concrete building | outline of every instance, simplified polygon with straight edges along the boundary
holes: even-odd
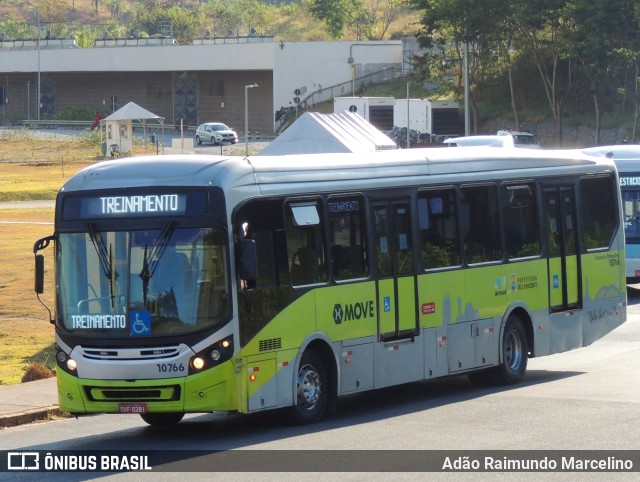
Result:
[[[129,39],[98,39],[94,48],[78,48],[73,40],[48,39],[36,40],[0,40],[0,82],[3,104],[2,118],[4,125],[16,124],[25,119],[41,119],[52,118],[68,107],[83,109],[109,114],[131,101],[165,118],[167,123],[175,123],[184,118],[191,127],[210,120],[226,123],[242,135],[244,130],[245,92],[247,96],[249,130],[271,135],[277,128],[276,118],[284,111],[294,109],[311,93],[336,84],[353,82],[356,78],[392,67],[401,73],[410,70],[411,51],[418,50],[413,40],[358,42],[347,41],[325,42],[276,42],[272,37],[249,36],[199,39],[190,45],[182,46],[167,38]],[[353,95],[347,86],[332,95]],[[256,88],[246,89],[251,84],[259,84]]]

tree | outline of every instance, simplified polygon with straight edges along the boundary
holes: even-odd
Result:
[[[570,11],[575,27],[570,33],[573,47],[571,51],[586,78],[590,86],[590,93],[593,100],[595,116],[595,145],[600,144],[601,108],[601,98],[605,91],[610,90],[615,86],[612,81],[616,72],[620,72],[624,64],[625,52],[624,48],[640,35],[637,22],[633,20],[637,0],[575,0]]]
[[[478,97],[482,91],[484,82],[488,82],[495,77],[494,71],[496,67],[495,56],[499,39],[497,25],[503,14],[507,0],[496,0],[489,3],[478,2],[471,0],[412,0],[422,13],[422,28],[418,35],[418,40],[426,52],[421,58],[421,70],[427,79],[439,76],[445,76],[453,70],[457,73],[456,79],[451,86],[458,98],[463,98],[462,89],[464,85],[463,62],[465,47],[469,48],[467,79],[469,83],[469,103],[473,132],[477,133],[479,126],[479,114],[477,104]]]
[[[326,30],[332,38],[341,38],[347,26],[362,12],[363,4],[362,0],[312,0],[309,7],[311,14],[316,18],[324,22]]]
[[[569,39],[571,31],[575,26],[570,15],[570,0],[517,0],[512,3],[517,27],[532,55],[532,59],[538,70],[555,123],[555,140],[558,145],[562,145],[562,116],[564,104],[571,91],[574,83],[575,69],[575,60],[566,54],[572,49]]]
[[[159,33],[158,26],[161,22],[170,22],[172,27],[173,37],[180,43],[190,43],[192,39],[201,36],[199,29],[201,23],[198,10],[188,10],[175,6],[167,8],[165,4],[157,0],[148,0],[138,11],[135,19],[131,26],[131,30],[138,30],[152,35]]]
[[[66,13],[66,9],[68,8],[68,0],[38,0],[36,4],[36,10],[40,18],[41,22],[47,23],[58,22],[62,21]]]
[[[372,14],[375,21],[373,28],[375,37],[380,40],[385,38],[393,22],[397,20],[400,17],[401,13],[407,9],[410,2],[410,0],[365,0],[365,5],[368,11]]]

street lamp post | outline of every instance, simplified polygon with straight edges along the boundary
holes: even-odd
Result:
[[[468,40],[465,40],[464,49],[463,69],[464,73],[464,110],[465,132],[465,136],[470,136],[470,96],[469,73],[469,44]]]
[[[254,83],[255,84],[245,85],[245,123],[244,127],[245,135],[245,155],[248,156],[248,89],[258,87],[258,84]]]
[[[41,108],[40,101],[41,103],[41,69],[40,48],[40,44],[41,28],[40,17],[37,12],[31,12],[36,18],[37,40],[36,44],[37,52],[37,75],[36,98],[37,116],[37,120],[40,120]]]

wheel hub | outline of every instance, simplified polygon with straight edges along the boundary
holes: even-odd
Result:
[[[321,391],[321,385],[320,378],[315,368],[309,365],[305,365],[300,369],[298,377],[297,393],[299,405],[306,410],[312,410],[319,399]]]

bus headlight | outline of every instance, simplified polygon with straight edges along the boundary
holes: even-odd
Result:
[[[204,361],[201,357],[197,356],[192,359],[191,364],[194,369],[199,371],[200,370],[205,366],[205,362]]]
[[[77,364],[76,361],[71,358],[68,358],[66,362],[66,366],[69,372],[75,372],[77,368]]]
[[[233,354],[233,336],[229,336],[201,350],[192,357],[189,364],[189,374],[194,374],[217,366],[229,360]]]
[[[77,371],[77,362],[73,359],[64,351],[59,348],[56,354],[57,367],[63,371],[69,374],[74,376],[78,376]]]

